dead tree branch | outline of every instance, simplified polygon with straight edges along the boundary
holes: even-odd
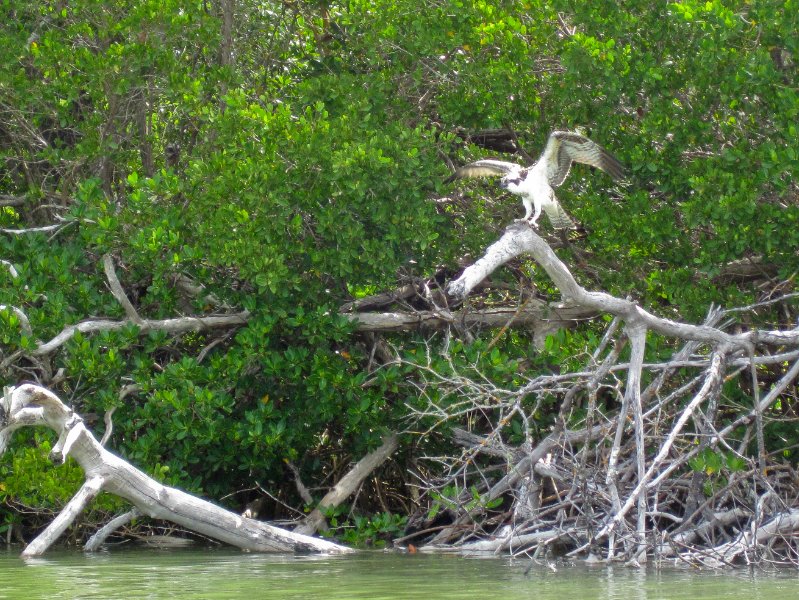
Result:
[[[323,498],[318,505],[294,531],[300,534],[311,535],[321,528],[326,527],[324,511],[337,506],[356,491],[363,481],[378,467],[394,453],[398,446],[398,435],[393,433],[384,437],[382,445],[372,452],[363,457]]]
[[[572,554],[639,563],[666,555],[699,564],[719,565],[756,560],[760,544],[796,563],[791,537],[797,529],[797,501],[791,478],[767,463],[762,432],[776,420],[789,420],[774,408],[780,397],[793,405],[799,369],[799,328],[783,330],[733,326],[738,316],[760,309],[765,303],[725,310],[712,308],[703,324],[686,323],[658,316],[632,301],[582,287],[546,242],[525,223],[515,223],[446,289],[455,301],[462,301],[502,264],[522,255],[531,257],[544,269],[568,306],[615,317],[581,371],[537,376],[515,389],[498,389],[487,377],[461,376],[450,359],[448,373],[437,372],[429,363],[417,365],[423,377],[419,388],[429,406],[414,410],[425,434],[478,413],[481,433],[454,428],[454,441],[466,449],[457,457],[428,457],[445,468],[436,478],[426,482],[430,490],[456,489],[448,507],[454,519],[427,541],[430,546],[540,554],[557,545]],[[719,424],[724,382],[745,379],[753,405],[730,420],[730,406],[725,406],[725,420]],[[531,426],[543,399],[554,397],[564,399],[550,432],[532,436]],[[660,363],[644,362],[650,338],[666,339],[674,352]],[[507,443],[511,418],[520,419],[526,440],[517,446]],[[616,410],[601,406],[596,400],[600,390],[620,404]],[[687,497],[704,491],[707,497],[688,510]],[[576,418],[575,403],[588,398],[586,415]],[[744,454],[757,433],[757,460]],[[631,348],[629,362],[618,361],[627,342]],[[768,389],[756,369],[770,373]],[[765,300],[769,304],[788,301],[792,295]],[[490,508],[502,498],[505,513]]]

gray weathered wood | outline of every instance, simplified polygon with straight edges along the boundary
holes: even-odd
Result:
[[[118,456],[104,449],[84,425],[82,419],[66,406],[55,394],[37,385],[26,384],[7,390],[2,400],[3,418],[0,427],[0,454],[5,450],[14,431],[24,426],[45,425],[55,430],[60,436],[49,457],[59,465],[70,455],[82,467],[86,476],[86,483],[55,520],[32,542],[22,551],[24,556],[39,556],[53,544],[93,496],[102,491],[118,495],[131,503],[143,514],[153,518],[167,520],[206,536],[246,550],[268,552],[350,553],[349,548],[327,541],[273,527],[265,523],[243,517],[177,489],[160,484]]]

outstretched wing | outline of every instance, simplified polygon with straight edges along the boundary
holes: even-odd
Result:
[[[550,134],[547,145],[539,160],[545,162],[547,176],[551,186],[556,187],[562,184],[569,172],[573,162],[583,163],[601,169],[607,173],[614,179],[620,179],[624,176],[625,168],[619,160],[602,147],[586,137],[576,133],[560,131],[555,131]]]
[[[490,159],[483,159],[468,164],[457,169],[446,181],[446,184],[460,178],[475,177],[499,176],[504,175],[514,170],[521,170],[520,166],[514,163]]]

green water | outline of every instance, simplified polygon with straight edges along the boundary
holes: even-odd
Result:
[[[583,600],[598,599],[643,600],[692,599],[788,600],[799,597],[799,573],[792,570],[773,573],[742,571],[707,572],[699,573],[685,569],[642,570],[622,567],[588,567],[577,565],[558,565],[554,571],[544,566],[532,566],[528,560],[501,558],[468,558],[446,555],[402,555],[368,552],[346,557],[303,557],[250,554],[227,550],[162,550],[138,549],[88,555],[75,551],[53,552],[40,559],[22,560],[15,553],[0,554],[0,598],[21,599],[92,598],[113,599],[155,598],[326,599],[488,599]]]

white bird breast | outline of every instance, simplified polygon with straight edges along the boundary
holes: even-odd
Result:
[[[547,202],[552,194],[552,189],[545,177],[542,177],[534,171],[528,174],[526,178],[520,181],[514,181],[519,179],[519,173],[511,173],[505,176],[501,181],[501,186],[510,192],[519,195],[533,198],[540,202]]]

